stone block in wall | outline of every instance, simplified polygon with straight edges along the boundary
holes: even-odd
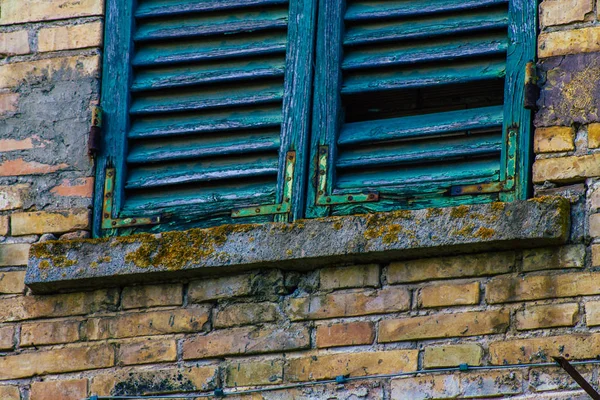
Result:
[[[3,0],[2,5],[2,13],[0,17],[0,26],[20,23],[62,19],[95,15],[102,15],[104,2],[101,0],[77,0],[79,1],[65,0],[42,1],[36,0]]]
[[[29,35],[27,30],[18,30],[10,32],[0,32],[0,57],[27,54],[30,52],[29,39]]]
[[[438,338],[461,337],[502,333],[506,332],[509,326],[510,314],[506,309],[497,311],[465,312],[454,314],[433,314],[433,315],[384,320],[379,323],[378,343],[384,343]]]
[[[326,348],[344,346],[373,344],[375,336],[375,327],[373,322],[367,321],[353,321],[355,322],[331,323],[317,325],[316,334],[316,347],[321,348]]]
[[[170,393],[195,392],[211,390],[216,387],[218,368],[213,365],[204,365],[202,366],[176,367],[147,370],[121,368],[115,371],[104,372],[93,377],[90,387],[90,392],[100,396],[147,395]]]
[[[273,322],[277,320],[278,316],[278,308],[276,303],[263,302],[261,303],[237,303],[219,307],[213,313],[213,328],[225,328],[242,325],[252,325],[267,322]]]
[[[286,313],[292,321],[315,319],[321,319],[399,312],[408,310],[410,306],[410,292],[405,288],[396,286],[377,290],[365,290],[345,292],[336,292],[325,295],[317,295],[289,298],[284,307]]]
[[[30,396],[30,400],[80,400],[87,397],[88,381],[87,379],[77,379],[75,380],[59,380],[55,381],[33,382],[31,386]]]
[[[547,153],[571,151],[575,149],[574,141],[575,137],[575,130],[571,127],[543,127],[535,129],[534,140],[534,151],[537,153]]]
[[[102,45],[103,31],[103,26],[101,21],[94,21],[96,22],[85,23],[77,25],[71,25],[43,28],[38,31],[38,52],[46,52],[75,49],[94,47],[99,47]]]
[[[397,399],[417,400],[434,399],[477,398],[501,397],[523,393],[523,372],[518,370],[508,370],[506,371],[491,371],[445,374],[426,375],[414,377],[392,379],[391,384],[391,399]]]
[[[204,336],[196,336],[183,341],[183,359],[188,360],[219,357],[226,355],[237,355],[280,352],[310,348],[310,332],[307,326],[299,324],[285,325],[263,325],[256,327],[244,327],[213,331]]]
[[[182,305],[183,301],[183,288],[182,284],[163,284],[159,285],[151,285],[127,287],[123,289],[122,296],[122,309],[144,308],[160,306],[175,306]]]
[[[568,55],[561,57],[550,57],[539,62],[540,75],[544,78],[539,82],[542,88],[540,98],[538,102],[539,110],[535,116],[536,127],[571,126],[576,123],[585,125],[596,122],[600,122],[600,59],[598,53],[585,53]],[[592,37],[583,36],[581,40],[588,45],[594,44],[598,47],[594,51],[600,51],[600,27],[593,28],[596,36]],[[563,40],[568,40],[571,31],[557,31],[552,34]],[[581,53],[580,49],[575,49],[573,53]],[[541,35],[540,42],[545,37]]]
[[[597,282],[600,278],[600,272],[581,272],[579,273],[573,273],[554,275],[527,275],[523,277],[516,275],[510,275],[492,278],[487,285],[486,292],[486,299],[489,304],[534,300],[548,299],[600,294],[600,287]]]
[[[17,294],[25,292],[25,286],[24,282],[25,278],[25,271],[0,271],[0,294]]]
[[[418,306],[422,308],[444,307],[448,306],[469,305],[474,305],[480,303],[480,287],[479,282],[471,282],[473,283],[450,284],[438,284],[426,286],[418,290]]]
[[[380,269],[378,265],[374,264],[367,265],[357,265],[332,268],[325,268],[320,271],[320,287],[324,290],[332,290],[345,288],[368,287],[377,287],[380,285],[379,278]]]
[[[3,356],[0,366],[0,380],[18,379],[41,375],[54,374],[72,372],[112,367],[115,361],[114,349],[112,345],[104,344],[99,345],[83,346],[65,348],[53,350],[31,352],[12,355]]]
[[[228,387],[237,387],[267,385],[280,384],[283,380],[283,368],[284,364],[283,360],[278,359],[266,360],[258,359],[260,360],[249,360],[237,362],[233,362],[226,367],[226,372],[225,385]]]
[[[418,350],[391,350],[385,351],[349,353],[316,353],[300,357],[289,358],[288,363],[284,370],[286,378],[293,382],[314,380],[331,379],[341,375],[358,376],[383,374],[416,371],[418,362]]]
[[[470,366],[477,366],[481,365],[483,354],[483,350],[480,345],[473,343],[467,343],[469,344],[442,345],[426,347],[423,354],[423,368],[440,368],[455,367],[461,364],[466,364]]]
[[[539,7],[539,16],[541,28],[545,28],[551,26],[562,25],[574,22],[583,22],[588,14],[593,13],[594,5],[592,0],[544,0]]]
[[[31,245],[24,243],[17,243],[13,244],[0,244],[0,266],[16,266],[27,265],[29,252]]]
[[[47,345],[79,342],[80,336],[79,330],[81,325],[81,321],[71,320],[60,320],[56,321],[27,323],[21,326],[20,341],[20,346],[25,347]]]
[[[5,211],[18,209],[23,207],[24,199],[28,194],[28,190],[30,186],[25,184],[17,184],[13,185],[5,186],[0,186],[0,211]]]
[[[397,262],[389,265],[387,273],[387,280],[389,284],[418,282],[438,279],[444,279],[470,277],[494,275],[506,273],[513,270],[515,263],[515,252],[503,252],[501,253],[489,253],[450,257],[430,258]]]
[[[583,268],[585,265],[585,256],[586,250],[585,245],[577,244],[558,247],[537,249],[528,249],[523,251],[522,268],[524,272],[553,269],[576,268]]]
[[[529,330],[555,327],[574,326],[577,322],[579,307],[578,303],[565,303],[563,304],[537,305],[526,305],[524,310],[518,311],[515,316],[517,330]]]
[[[78,230],[90,229],[90,212],[86,209],[81,210],[73,210],[57,212],[33,212],[15,213],[11,215],[11,231],[12,235],[16,236],[32,234],[57,233],[61,233]]]
[[[177,341],[163,338],[157,339],[145,338],[147,339],[117,343],[117,365],[129,365],[148,364],[164,362],[172,362],[177,360]]]

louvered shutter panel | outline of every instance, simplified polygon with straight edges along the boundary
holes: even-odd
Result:
[[[273,220],[275,216],[257,216],[238,221],[231,218],[232,209],[281,203],[286,151],[303,151],[310,91],[313,24],[315,17],[311,0],[138,0],[136,5],[121,6],[116,0],[109,0],[107,13],[108,38],[103,93],[103,103],[109,134],[106,141],[110,148],[104,164],[114,163],[116,171],[114,208],[118,217],[137,218],[161,214],[165,222],[160,226],[139,228],[143,230],[164,230],[238,222],[264,222]]]
[[[361,212],[450,205],[497,200],[509,200],[525,195],[528,164],[530,113],[522,108],[525,65],[534,58],[536,7],[533,0],[346,0],[321,0],[316,62],[314,117],[312,147],[313,167],[307,214],[311,217]]]

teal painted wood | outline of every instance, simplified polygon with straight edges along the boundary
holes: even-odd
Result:
[[[443,38],[436,40],[429,40],[425,42],[411,43],[386,44],[385,46],[376,46],[367,48],[347,49],[344,58],[342,68],[346,71],[356,69],[363,69],[390,66],[398,66],[416,63],[431,62],[474,57],[502,56],[506,54],[508,46],[505,32],[478,35],[476,38]]]
[[[288,218],[297,219],[304,215],[306,182],[308,164],[310,119],[312,102],[312,86],[314,58],[314,36],[317,20],[317,0],[295,0],[290,3],[290,24],[288,28],[288,56],[286,60],[285,90],[284,92],[281,148],[279,155],[279,178],[277,188],[278,203],[282,203],[285,185],[284,181],[286,164],[285,159],[287,151],[296,151],[296,164],[294,170],[291,211],[291,216],[279,215],[275,217],[277,221],[286,222]]]
[[[143,138],[165,137],[236,130],[243,130],[274,127],[278,127],[282,121],[281,104],[276,103],[237,110],[210,110],[189,114],[163,115],[148,115],[137,118],[133,122],[127,137],[132,139]]]
[[[422,38],[431,38],[437,36],[463,34],[477,32],[484,32],[494,29],[506,29],[508,22],[508,16],[505,10],[499,9],[487,10],[462,12],[455,15],[438,15],[417,20],[398,21],[376,20],[350,26],[344,36],[344,45],[351,46],[362,44],[374,43],[398,40],[404,40]]]
[[[161,140],[141,141],[134,141],[130,145],[130,149],[126,162],[133,164],[144,164],[165,161],[196,159],[225,155],[248,154],[269,151],[277,151],[280,146],[280,129],[244,133],[236,132],[229,133],[221,132],[211,135],[203,135],[198,137],[170,138]]]
[[[477,130],[497,128],[499,131],[502,126],[504,115],[504,106],[491,106],[466,110],[452,111],[433,114],[421,115],[345,124],[341,129],[338,141],[340,146],[374,143],[401,139],[422,138],[470,130]]]
[[[316,57],[315,62],[318,67],[315,72],[314,97],[310,157],[310,168],[308,177],[306,215],[310,218],[329,216],[330,208],[316,205],[318,190],[318,168],[319,146],[329,146],[328,165],[335,166],[337,161],[337,148],[335,144],[343,120],[342,111],[341,90],[343,77],[341,67],[343,60],[343,18],[345,11],[345,0],[319,0],[319,12],[316,45]],[[330,168],[326,171],[327,183],[327,192],[331,194],[335,177],[335,168]]]
[[[184,41],[171,42],[145,43],[138,44],[136,53],[133,60],[133,65],[137,67],[142,66],[151,66],[167,64],[177,64],[208,60],[218,60],[272,54],[285,54],[287,41],[287,34],[286,29],[279,29],[275,31],[253,33],[239,37],[234,35],[223,38],[204,38],[188,39]]]
[[[506,179],[507,175],[514,174],[516,186],[513,194],[502,195],[502,199],[508,201],[515,199],[526,199],[531,192],[530,182],[532,158],[532,112],[524,108],[524,96],[525,70],[527,62],[534,61],[536,56],[537,20],[537,3],[532,0],[517,1],[513,0],[510,5],[509,13],[510,17],[509,32],[510,44],[507,61],[508,68],[505,89],[505,120],[504,124],[505,140],[502,156],[503,161],[506,167],[502,178]],[[516,159],[508,159],[508,148],[512,145],[518,149]],[[507,136],[511,128],[516,128],[517,136],[511,139]]]
[[[143,4],[138,7],[135,13],[136,18],[147,18],[185,14],[190,12],[209,11],[220,11],[232,9],[238,9],[246,7],[257,7],[278,4],[287,4],[289,0],[150,0],[146,0]]]
[[[345,21],[358,21],[372,19],[383,19],[397,17],[411,17],[444,12],[456,12],[488,7],[497,5],[506,4],[509,0],[418,0],[404,1],[400,0],[390,1],[352,1],[347,7],[345,15]]]
[[[96,160],[96,172],[94,202],[95,211],[93,225],[93,236],[108,235],[113,235],[117,232],[101,232],[100,228],[103,208],[104,174],[107,167],[114,166],[117,171],[115,178],[115,187],[113,201],[113,218],[119,218],[118,212],[123,206],[125,171],[125,156],[127,148],[126,132],[129,126],[129,118],[127,112],[129,108],[129,89],[131,78],[132,37],[133,12],[136,1],[122,3],[116,0],[106,0],[106,8],[105,33],[101,102],[103,110],[103,121],[104,133],[102,141],[102,150]]]

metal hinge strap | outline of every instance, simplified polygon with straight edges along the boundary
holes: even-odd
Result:
[[[291,212],[291,205],[293,190],[296,159],[296,151],[291,151],[286,153],[286,162],[284,174],[283,194],[283,198],[281,203],[236,209],[232,210],[231,218],[242,218],[246,217],[270,215],[286,214]]]
[[[538,85],[538,77],[536,64],[533,62],[529,62],[526,64],[525,77],[524,100],[524,108],[531,110],[537,110],[537,102],[540,96],[540,88]]]
[[[93,157],[97,155],[100,151],[101,145],[102,123],[103,112],[101,107],[97,105],[93,105],[91,108],[91,114],[92,112],[90,130],[88,141],[88,154]]]
[[[316,205],[323,206],[337,205],[354,203],[375,202],[379,201],[379,192],[362,193],[330,194],[327,189],[328,163],[328,156],[329,150],[328,146],[320,146],[318,153],[318,189],[316,199]]]
[[[115,177],[116,173],[114,168],[107,168],[106,171],[104,191],[102,217],[102,221],[101,225],[102,229],[112,229],[157,224],[161,222],[161,216],[133,218],[126,218],[118,219],[112,218],[115,181]]]

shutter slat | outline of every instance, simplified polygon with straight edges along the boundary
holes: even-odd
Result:
[[[194,12],[207,11],[217,11],[247,7],[256,7],[283,4],[287,4],[289,0],[145,0],[137,9],[135,15],[137,19],[176,15]]]
[[[504,78],[506,70],[506,60],[481,60],[454,64],[447,66],[399,70],[369,71],[357,73],[349,73],[343,83],[342,94],[353,94],[374,91],[427,87],[436,85],[465,83],[493,79]]]
[[[508,46],[507,38],[505,33],[501,32],[496,34],[458,39],[446,39],[434,42],[428,41],[424,43],[396,44],[389,44],[385,46],[355,49],[356,48],[347,48],[342,67],[345,71],[362,68],[371,68],[429,62],[450,60],[469,57],[496,56],[506,53]]]
[[[361,144],[420,137],[428,137],[468,130],[480,130],[498,128],[502,127],[503,119],[503,106],[481,108],[405,117],[345,124],[342,129],[338,141],[339,146]]]
[[[198,65],[142,70],[137,72],[132,86],[132,92],[190,86],[194,85],[248,79],[282,77],[285,71],[285,59],[281,57],[253,60],[244,60],[233,62],[206,63]]]
[[[177,18],[145,22],[140,24],[134,36],[134,41],[164,40],[200,36],[207,36],[274,29],[286,27],[288,20],[288,12],[286,8],[276,8],[259,11],[241,11],[237,13],[230,12],[185,17],[185,19]]]
[[[505,10],[495,10],[493,11],[486,11],[463,13],[456,15],[444,15],[413,21],[403,21],[377,22],[348,27],[344,39],[344,45],[348,46],[394,40],[404,40],[420,38],[430,38],[435,36],[452,35],[495,29],[506,29],[508,25],[508,16]]]
[[[266,106],[258,106],[247,110],[241,109],[236,109],[217,112],[207,112],[199,114],[166,116],[162,117],[151,116],[134,120],[128,135],[129,139],[177,136],[186,134],[205,133],[230,130],[276,127],[282,123],[281,104]]]
[[[276,176],[278,171],[278,158],[276,153],[271,156],[258,156],[230,157],[220,158],[198,162],[178,163],[163,164],[150,167],[132,167],[125,186],[126,189],[138,189],[196,182],[202,182],[232,179],[251,178],[263,176]]]
[[[338,174],[337,179],[338,189],[367,188],[375,188],[381,186],[391,186],[421,184],[440,184],[449,185],[457,181],[472,179],[492,181],[498,180],[500,169],[500,159],[496,157],[492,159],[473,160],[429,164],[421,166],[402,166],[391,168],[382,168],[350,173]]]
[[[197,159],[216,156],[242,154],[249,154],[259,152],[272,151],[276,152],[280,145],[280,130],[275,131],[242,133],[233,132],[228,134],[222,132],[208,136],[193,138],[186,137],[175,140],[156,140],[139,143],[134,142],[130,145],[130,149],[127,161],[133,164],[143,164],[161,161],[184,160],[192,158]]]
[[[348,21],[357,21],[380,18],[384,19],[388,18],[409,16],[410,17],[434,13],[464,11],[473,9],[482,8],[508,3],[508,0],[412,0],[410,1],[353,1],[347,7],[345,18]]]
[[[412,141],[401,143],[387,143],[377,146],[363,147],[340,152],[337,166],[340,170],[352,168],[366,168],[374,166],[389,166],[410,163],[436,162],[442,160],[496,154],[500,154],[502,142],[502,136],[500,132],[479,134],[450,138],[444,140]]]
[[[217,39],[189,40],[165,43],[146,43],[140,46],[134,56],[133,66],[147,66],[159,64],[170,64],[243,57],[277,53],[284,55],[286,48],[286,34],[285,30],[270,32],[266,34],[255,34],[235,35]]]
[[[199,110],[220,107],[231,107],[282,101],[283,87],[280,82],[275,83],[264,83],[230,86],[220,86],[212,88],[164,93],[140,97],[133,100],[130,110],[130,114],[137,115],[165,112],[173,112]]]

